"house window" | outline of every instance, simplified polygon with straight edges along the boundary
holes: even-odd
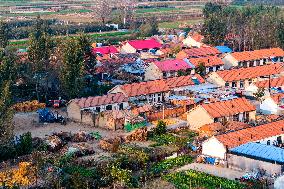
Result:
[[[123,110],[123,106],[124,107],[122,102],[119,106],[119,110]]]
[[[233,115],[233,121],[239,121],[239,114],[235,114],[237,115]]]
[[[242,62],[238,62],[238,67],[242,67]]]
[[[101,110],[101,108],[100,107],[96,107],[96,112],[100,112]]]
[[[244,81],[240,81],[240,88],[243,88],[244,86]]]
[[[237,86],[236,82],[232,82],[232,87],[237,87]]]
[[[163,77],[166,78],[167,77],[167,73],[165,72],[163,72]]]
[[[254,61],[250,61],[249,63],[249,67],[253,67],[254,65]]]
[[[252,83],[252,79],[249,79],[249,84],[251,84]]]
[[[267,145],[270,145],[270,140],[268,140],[267,143]]]
[[[277,139],[278,144],[282,144],[282,140],[281,136],[278,136]]]
[[[214,118],[214,121],[215,123],[218,122],[218,118]]]
[[[213,67],[209,67],[209,72],[213,72],[213,70],[214,72]]]
[[[225,87],[229,87],[229,83],[227,81],[225,84]]]
[[[283,57],[280,57],[280,62],[283,62]]]
[[[106,108],[106,110],[112,110],[112,105],[107,105]]]

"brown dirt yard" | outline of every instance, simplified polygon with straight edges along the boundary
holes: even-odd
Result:
[[[39,123],[38,120],[38,114],[35,112],[30,112],[26,113],[16,113],[14,117],[15,128],[14,133],[15,131],[15,135],[20,135],[27,132],[31,132],[32,136],[35,137],[45,138],[45,137],[54,134],[52,133],[65,132],[78,133],[79,131],[90,132],[94,132],[98,131],[104,139],[104,137],[110,137],[121,136],[127,134],[123,131],[113,131],[97,128],[79,123],[77,123],[70,121],[67,122],[67,125],[62,125],[59,123]]]

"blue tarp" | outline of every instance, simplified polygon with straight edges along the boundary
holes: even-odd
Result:
[[[211,157],[205,157],[205,162],[210,164],[214,164],[215,162],[215,158]]]
[[[243,156],[254,159],[265,161],[273,163],[284,164],[284,149],[280,148],[275,146],[258,143],[256,143],[250,142],[231,149],[230,150],[231,153],[234,154]]]
[[[216,46],[217,49],[222,53],[231,53],[232,52],[232,48],[231,50],[228,46]]]

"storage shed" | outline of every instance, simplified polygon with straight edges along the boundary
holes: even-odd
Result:
[[[284,159],[284,149],[271,145],[267,145],[259,143],[250,142],[236,147],[229,150],[229,153],[227,157],[229,167],[236,168],[249,171],[262,169],[265,170],[267,175],[278,174],[282,173],[283,171]]]

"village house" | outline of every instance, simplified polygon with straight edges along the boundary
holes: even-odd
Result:
[[[284,103],[283,99],[284,97],[284,93],[278,93],[274,94],[268,95],[264,97],[263,98],[260,102],[259,107],[259,112],[261,112],[263,114],[267,114],[282,115],[284,113],[283,108]]]
[[[279,77],[269,78],[250,84],[249,88],[254,89],[254,91],[255,93],[258,89],[263,88],[267,91],[272,88],[275,88],[273,89],[283,91],[284,87],[284,76]]]
[[[86,98],[74,99],[69,102],[67,107],[67,111],[68,117],[75,121],[77,121],[81,122],[82,120],[82,116],[83,112],[99,113],[102,112],[109,110],[123,110],[128,108],[129,107],[128,102],[128,98],[126,97],[121,93],[118,93],[114,94],[110,94],[102,96],[90,97]]]
[[[161,48],[162,46],[163,45],[156,40],[154,39],[146,39],[144,40],[131,40],[126,42],[121,48],[120,52],[123,54],[132,53],[149,52],[155,52]]]
[[[284,119],[279,121],[273,122],[266,124],[254,127],[247,128],[219,135],[213,136],[207,140],[202,143],[202,153],[203,155],[221,159],[227,159],[227,154],[228,150],[249,142],[257,142],[261,144],[269,145],[282,144],[284,135]]]
[[[115,86],[114,88],[109,91],[109,93],[115,94],[116,93],[122,93],[129,98],[129,101],[134,102],[134,101],[152,103],[156,103],[165,101],[166,98],[168,98],[170,89],[169,89],[168,85],[163,81],[165,80],[152,80],[154,81],[149,81],[145,82],[135,83],[120,85]]]
[[[120,52],[118,50],[115,46],[104,46],[102,47],[96,47],[92,49],[93,54],[96,54],[100,56],[109,55],[111,56]]]
[[[228,54],[222,58],[222,59],[224,63],[224,67],[225,69],[229,69],[233,67],[245,67],[243,68],[258,66],[264,65],[268,63],[269,62],[283,62],[284,55],[284,51],[280,48],[273,48],[269,49],[264,49],[251,51],[235,52]]]
[[[214,72],[225,69],[223,68],[224,64],[222,60],[219,57],[215,56],[207,56],[209,57],[194,58],[190,58],[189,61],[191,63],[196,67],[200,66],[201,63],[205,68],[205,74],[208,74],[210,72]]]
[[[271,176],[277,174],[282,174],[284,169],[284,161],[283,157],[284,153],[284,149],[276,146],[258,143],[256,142],[248,142],[250,143],[243,144],[234,148],[230,149],[228,154],[227,155],[227,163],[229,168],[238,169],[245,170],[243,171],[260,170],[264,170],[266,176]]]
[[[200,47],[202,48],[197,48],[185,49],[179,52],[176,56],[177,59],[192,58],[204,57],[211,56],[220,55],[221,53],[217,48],[213,47]]]
[[[190,73],[194,74],[194,66],[185,60],[174,59],[172,60],[157,61],[149,64],[145,71],[145,80],[153,80],[160,79],[164,78],[175,77],[179,76],[179,73],[182,72],[186,73]]]
[[[279,63],[273,64],[271,62],[271,64],[260,66],[245,68],[234,69],[230,70],[226,70],[214,72],[209,73],[208,78],[207,76],[207,81],[216,85],[220,87],[244,88],[248,87],[251,83],[256,82],[262,80],[266,77],[277,75],[282,73],[283,71],[283,65]]]
[[[255,106],[248,101],[247,99],[243,98],[233,98],[235,99],[213,102],[200,105],[195,108],[194,108],[187,113],[187,121],[190,129],[195,130],[199,130],[203,125],[219,122],[224,123],[228,121],[236,121],[243,122],[247,123],[252,122],[255,120],[256,110]]]
[[[133,102],[135,101],[139,102],[156,103],[163,102],[167,101],[170,94],[172,92],[178,91],[178,92],[186,90],[188,86],[189,87],[194,85],[198,85],[205,82],[203,78],[200,75],[196,74],[195,75],[191,75],[176,77],[169,78],[149,81],[137,83],[118,85],[109,91],[109,93],[122,93],[126,96],[130,98],[128,99]]]
[[[197,33],[192,34],[194,35],[189,35],[187,38],[182,41],[184,45],[188,46],[189,47],[194,47],[201,48],[199,47],[203,46],[203,42],[202,42],[204,38],[205,37]]]

